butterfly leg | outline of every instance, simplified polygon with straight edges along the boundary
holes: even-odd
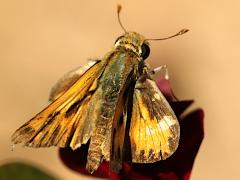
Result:
[[[151,71],[151,75],[152,73],[153,75],[157,73],[163,73],[164,78],[167,80],[169,79],[169,75],[168,70],[166,65],[161,65],[163,66],[160,66],[156,68],[155,68]]]

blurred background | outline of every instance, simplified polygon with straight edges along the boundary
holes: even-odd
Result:
[[[66,72],[78,66],[86,63],[87,59],[101,57],[112,48],[116,38],[123,33],[117,21],[116,10],[117,3],[122,4],[123,10],[121,15],[123,23],[127,30],[137,31],[148,38],[159,38],[171,35],[183,28],[189,28],[190,32],[183,36],[166,41],[159,41],[151,42],[151,54],[147,61],[153,68],[166,63],[169,69],[173,90],[179,99],[195,99],[194,107],[202,107],[205,111],[205,138],[195,162],[192,175],[192,180],[211,179],[240,179],[239,170],[240,156],[239,113],[240,87],[239,81],[240,49],[240,1],[234,0],[205,0],[199,1],[183,0],[179,1],[147,0],[118,1],[106,0],[99,1],[63,0],[21,0],[10,0],[6,1],[0,0],[0,6],[0,107],[1,122],[0,131],[0,164],[15,160],[21,160],[37,165],[63,179],[79,179],[80,175],[70,170],[64,166],[58,157],[57,148],[38,149],[24,148],[17,146],[11,151],[10,137],[14,130],[28,120],[48,104],[47,100],[51,86]],[[82,175],[82,179],[89,179]]]

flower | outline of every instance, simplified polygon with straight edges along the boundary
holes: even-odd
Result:
[[[135,179],[146,180],[150,179],[177,180],[179,179],[184,180],[188,180],[190,177],[195,158],[197,154],[202,141],[204,136],[203,125],[204,113],[202,109],[197,109],[183,116],[183,112],[193,103],[193,100],[187,100],[181,101],[177,100],[175,96],[172,91],[169,81],[164,79],[159,79],[157,82],[159,88],[166,98],[170,104],[179,120],[181,131],[179,146],[175,153],[172,156],[165,160],[154,163],[146,164],[124,162],[122,169],[119,174],[109,171],[109,162],[103,162],[98,169],[92,176],[104,178],[110,178],[115,180],[122,179]],[[65,165],[74,170],[80,173],[90,175],[85,168],[87,160],[87,155],[88,145],[83,145],[77,150],[73,151],[69,148],[61,148],[59,152],[61,158]]]

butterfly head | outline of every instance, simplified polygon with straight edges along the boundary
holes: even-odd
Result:
[[[144,60],[149,56],[150,52],[149,44],[146,40],[141,34],[134,32],[125,32],[125,34],[117,38],[116,42],[115,43],[115,48],[123,48],[123,49],[131,51],[140,56]]]
[[[120,26],[124,31],[126,33],[118,38],[117,39],[115,43],[115,48],[119,49],[120,48],[134,52],[136,54],[144,60],[149,56],[150,52],[149,44],[148,41],[155,40],[164,40],[168,39],[184,34],[190,30],[186,29],[183,29],[177,33],[171,36],[164,38],[151,39],[147,38],[147,39],[143,36],[140,34],[135,32],[131,32],[127,31],[125,27],[123,25],[120,18],[121,5],[118,5],[117,8],[118,21]]]

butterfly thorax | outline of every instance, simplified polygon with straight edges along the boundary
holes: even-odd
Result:
[[[142,48],[141,47],[145,40],[144,36],[141,35],[135,32],[126,32],[126,33],[118,38],[115,43],[115,49],[123,49],[128,50],[133,52],[139,56],[140,56],[142,52]]]

